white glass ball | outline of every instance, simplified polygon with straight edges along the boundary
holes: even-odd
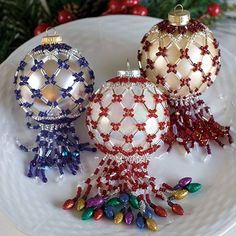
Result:
[[[106,154],[116,155],[117,154],[122,154],[128,156],[136,154],[141,155],[149,154],[157,150],[161,141],[161,137],[167,130],[169,123],[168,110],[165,97],[163,95],[154,84],[141,77],[136,78],[130,77],[115,77],[104,84],[94,95],[87,109],[87,123],[90,137],[94,140],[97,147]]]
[[[138,53],[138,58],[143,75],[158,86],[165,93],[171,96],[180,97],[185,97],[193,95],[199,95],[208,87],[213,83],[220,69],[220,51],[218,43],[213,34],[207,27],[198,21],[192,20],[185,26],[172,26],[168,20],[164,20],[153,27],[143,38],[141,42],[141,48]]]
[[[93,94],[94,74],[92,70],[91,70],[87,61],[78,51],[63,43],[51,44],[39,45],[26,55],[20,63],[15,75],[16,92],[16,97],[20,105],[28,115],[37,120],[47,120],[70,119],[77,118],[84,109],[88,99]]]

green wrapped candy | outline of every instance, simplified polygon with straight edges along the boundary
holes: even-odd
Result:
[[[120,198],[115,197],[110,199],[109,199],[107,203],[105,204],[113,207],[116,207],[120,205],[121,203],[119,199]]]
[[[94,211],[94,209],[92,208],[86,208],[83,213],[81,218],[83,219],[81,220],[87,220],[91,218],[92,218]]]
[[[140,205],[139,207],[139,202],[137,197],[133,195],[131,195],[129,201],[133,208],[138,209],[139,209]]]
[[[193,193],[199,191],[201,189],[202,185],[198,183],[191,183],[185,187],[190,193]]]

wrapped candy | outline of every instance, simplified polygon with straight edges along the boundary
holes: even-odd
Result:
[[[176,214],[183,214],[183,210],[180,205],[172,202],[175,198],[173,194],[177,191],[167,184],[163,184],[161,188],[157,187],[154,177],[149,176],[147,169],[150,160],[150,154],[154,153],[160,146],[161,142],[161,137],[167,130],[169,126],[169,115],[165,97],[154,84],[141,77],[139,71],[136,70],[118,71],[118,76],[109,80],[94,94],[90,103],[87,109],[87,123],[90,137],[94,140],[96,147],[106,155],[101,161],[91,177],[84,182],[84,186],[78,186],[77,194],[75,198],[69,199],[64,203],[63,208],[68,209],[75,207],[80,210],[84,210],[82,214],[82,219],[88,219],[93,216],[97,220],[97,211],[101,212],[101,208],[105,216],[116,224],[124,222],[129,225],[135,222],[138,228],[144,228],[145,224],[150,230],[157,231],[158,227],[154,219],[150,219],[155,211],[157,215],[164,216],[168,214],[165,209],[152,203],[151,196],[155,199],[161,199],[166,201]],[[97,196],[90,196],[93,191],[97,192]],[[135,221],[135,214],[137,214],[137,218]]]
[[[144,36],[141,42],[142,46],[138,53],[138,59],[143,76],[157,85],[167,97],[168,104],[170,108],[170,129],[162,138],[169,146],[168,150],[170,150],[174,142],[178,142],[179,144],[183,145],[188,153],[196,142],[200,147],[206,148],[208,154],[211,154],[210,141],[214,141],[222,147],[226,137],[229,143],[233,143],[229,132],[230,128],[222,126],[216,122],[207,105],[198,97],[206,88],[212,85],[220,69],[220,52],[219,45],[212,32],[204,25],[198,21],[190,19],[190,14],[181,5],[177,5],[175,9],[169,13],[168,20],[165,20],[153,26],[149,32]]]
[[[38,129],[39,131],[36,140],[36,145],[30,148],[18,143],[20,148],[26,152],[31,151],[35,153],[33,160],[29,163],[28,177],[40,177],[44,183],[48,181],[45,172],[47,168],[56,167],[62,176],[64,173],[64,169],[68,169],[72,174],[76,174],[80,161],[80,151],[85,150],[95,151],[95,148],[88,147],[88,143],[80,144],[72,121],[76,120],[85,109],[86,102],[91,96],[93,92],[94,74],[85,58],[77,50],[62,42],[62,38],[56,35],[42,37],[42,44],[36,47],[24,57],[17,69],[15,76],[15,90],[16,98],[21,108],[23,108],[29,121],[27,123],[27,127],[31,129]]]

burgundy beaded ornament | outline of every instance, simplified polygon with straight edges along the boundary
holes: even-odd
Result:
[[[134,219],[134,213],[137,212],[136,224],[138,228],[142,228],[146,225],[150,230],[157,230],[158,228],[152,217],[154,210],[157,215],[165,217],[167,213],[165,209],[152,203],[151,198],[165,200],[175,213],[180,215],[184,213],[180,205],[172,202],[175,199],[182,199],[179,196],[185,197],[188,192],[185,188],[191,181],[181,180],[182,185],[174,188],[164,183],[160,188],[156,185],[154,177],[149,176],[147,169],[149,162],[149,156],[157,150],[162,142],[161,137],[167,130],[169,126],[169,116],[166,101],[166,99],[154,84],[141,77],[138,70],[129,71],[119,71],[118,76],[108,81],[95,93],[87,109],[87,123],[90,137],[94,140],[96,147],[106,155],[101,161],[91,177],[84,182],[85,187],[79,186],[76,197],[65,202],[63,208],[70,209],[76,205],[77,210],[84,210],[82,217],[83,221],[92,217],[96,220],[100,219],[104,214],[109,219],[111,219],[117,224],[123,221],[127,224],[131,224]],[[89,197],[94,190],[98,194],[93,197]]]
[[[233,143],[229,131],[231,127],[225,127],[216,122],[207,105],[198,97],[206,88],[212,85],[220,69],[220,52],[219,45],[212,33],[207,27],[198,21],[194,20],[190,20],[190,15],[188,11],[176,7],[169,15],[168,20],[165,20],[153,26],[151,30],[144,36],[141,42],[142,46],[138,53],[138,58],[142,74],[157,85],[164,93],[167,97],[168,104],[170,108],[170,128],[168,132],[162,136],[163,141],[169,145],[168,152],[175,141],[184,146],[188,154],[193,147],[195,142],[201,147],[206,148],[208,154],[211,154],[210,141],[214,141],[223,147],[227,137],[229,143]]]

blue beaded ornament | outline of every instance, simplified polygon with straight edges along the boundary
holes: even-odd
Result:
[[[36,47],[29,53],[24,58],[20,63],[15,74],[14,81],[16,87],[15,92],[16,98],[21,108],[23,108],[28,119],[27,126],[30,129],[39,129],[36,139],[36,144],[32,149],[18,143],[20,149],[27,152],[31,151],[35,154],[29,165],[27,177],[39,177],[43,182],[47,182],[46,169],[53,167],[57,168],[60,174],[63,175],[66,168],[74,175],[76,174],[80,163],[80,151],[86,150],[89,151],[96,151],[96,149],[88,146],[88,143],[80,144],[79,139],[75,132],[73,121],[77,119],[85,109],[86,103],[93,93],[94,77],[94,72],[91,70],[87,61],[77,50],[62,42],[61,37],[57,35],[50,36],[42,37],[42,44]]]

